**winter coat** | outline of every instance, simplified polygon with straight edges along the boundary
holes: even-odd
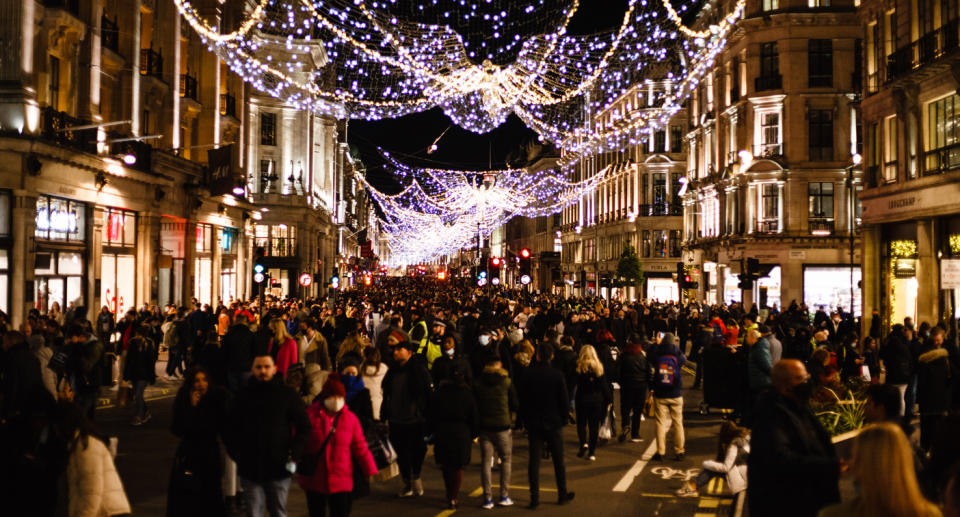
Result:
[[[306,491],[328,494],[354,491],[354,459],[367,477],[377,473],[377,468],[371,453],[368,448],[359,419],[346,405],[342,410],[332,437],[327,444],[320,458],[314,474],[310,476],[298,475],[298,484]],[[322,400],[318,400],[308,408],[306,413],[312,426],[304,452],[308,454],[317,452],[329,434],[335,415],[331,415],[324,409]]]
[[[381,409],[381,418],[396,424],[413,424],[426,422],[427,406],[432,385],[431,377],[422,359],[417,356],[412,356],[404,365],[396,364],[390,367],[382,383],[384,400]]]
[[[593,371],[585,373],[578,373],[577,380],[577,387],[575,399],[577,409],[595,408],[604,408],[612,402],[612,395],[609,384],[604,376],[597,377]]]
[[[947,350],[943,348],[931,348],[918,356],[917,381],[917,400],[922,414],[941,414],[950,408],[951,402],[951,379],[957,373],[951,371]]]
[[[225,363],[229,372],[247,372],[251,371],[254,354],[254,344],[255,338],[253,332],[249,329],[247,325],[239,324],[235,324],[229,328],[223,338],[222,347]]]
[[[626,346],[623,355],[620,360],[619,369],[619,374],[620,384],[626,387],[646,386],[649,381],[649,366],[644,352],[641,345],[631,343]]]
[[[769,344],[769,352],[771,359],[772,364],[775,364],[781,360],[783,351],[783,346],[780,340],[773,334],[770,334],[765,337]]]
[[[773,364],[769,349],[769,342],[764,338],[759,338],[756,342],[750,349],[748,356],[748,367],[747,371],[750,390],[757,391],[771,385],[771,371]]]
[[[131,508],[115,466],[113,457],[105,444],[95,437],[88,436],[85,447],[82,440],[78,441],[69,457],[67,467],[68,497],[68,517],[105,517],[131,513]]]
[[[306,406],[311,405],[322,390],[323,385],[329,376],[330,372],[322,369],[320,365],[312,363],[306,365],[304,372],[305,376],[302,392],[302,398]]]
[[[287,338],[283,343],[278,346],[273,340],[270,341],[269,350],[271,354],[275,354],[276,360],[277,372],[281,375],[285,375],[287,371],[290,367],[298,362],[298,346],[293,338]]]
[[[473,391],[478,408],[480,430],[497,432],[507,430],[512,425],[511,412],[516,411],[518,406],[516,394],[513,384],[505,369],[487,366],[473,384]]]
[[[48,367],[50,361],[54,354],[53,348],[49,346],[41,346],[34,351],[34,355],[37,359],[40,365],[41,377],[43,385],[56,399],[57,396],[57,373]]]
[[[285,466],[288,460],[299,457],[308,438],[310,427],[302,402],[296,392],[286,386],[276,377],[270,381],[263,382],[251,377],[249,384],[239,392],[228,416],[224,437],[229,454],[236,461],[239,475],[246,479],[259,482],[280,480],[290,475]]]
[[[329,354],[329,348],[326,340],[320,332],[315,332],[313,340],[304,335],[300,337],[300,356],[305,363],[315,363],[320,365],[322,369],[329,370],[333,367]]]
[[[222,473],[222,460],[218,438],[223,431],[227,417],[226,393],[223,389],[211,386],[195,407],[190,402],[190,388],[185,386],[175,400],[170,432],[181,439],[176,451],[176,459],[171,474],[168,488],[167,515],[171,517],[190,516],[225,516],[220,482]],[[193,484],[184,483],[182,469],[188,470],[196,477],[197,483]]]
[[[373,415],[374,420],[380,420],[380,415],[383,398],[383,393],[382,382],[388,370],[387,364],[381,362],[376,369],[369,367],[364,367],[361,373],[362,379],[364,384],[370,393]]]
[[[569,403],[567,388],[562,373],[558,370],[545,363],[537,362],[532,364],[518,381],[519,412],[526,427],[544,430],[555,430],[563,427],[568,419]]]
[[[838,486],[839,464],[830,437],[808,407],[803,407],[778,393],[769,390],[761,395],[751,439],[751,453],[748,460],[748,497],[750,515],[814,516],[823,506],[840,501]]]
[[[686,363],[686,358],[673,342],[666,337],[655,349],[650,358],[649,362],[654,370],[654,377],[652,386],[655,398],[675,398],[682,397],[682,380],[683,376],[682,367]],[[674,382],[672,386],[666,387],[659,384],[656,380],[658,374],[656,371],[659,365],[659,357],[671,355],[676,358],[678,369],[674,374]]]
[[[156,380],[157,347],[150,339],[139,336],[135,336],[130,342],[124,366],[123,378],[132,382],[143,381],[153,384]]]
[[[747,489],[747,458],[749,454],[750,448],[749,442],[743,438],[737,438],[728,446],[723,461],[705,460],[702,464],[703,469],[708,471],[726,474],[726,479],[731,493],[736,494]]]
[[[0,349],[0,403],[0,419],[9,418],[24,410],[30,409],[31,396],[35,390],[43,389],[43,382],[40,368],[40,364],[25,342],[4,351]]]
[[[473,439],[479,434],[479,418],[477,405],[468,385],[448,380],[442,382],[432,395],[428,413],[428,428],[435,438],[434,453],[437,464],[446,466],[464,466],[470,463]]]
[[[899,336],[891,336],[885,346],[880,349],[880,359],[883,360],[886,371],[886,383],[891,384],[909,384],[913,375],[912,364],[912,356],[909,345]]]
[[[433,382],[438,385],[443,381],[449,378],[453,371],[457,369],[464,375],[467,385],[472,384],[472,372],[468,362],[459,354],[455,354],[452,358],[444,354],[434,360],[430,371]]]
[[[576,384],[576,365],[578,357],[577,353],[570,347],[561,346],[557,350],[552,362],[552,366],[563,373],[565,383],[570,388]]]

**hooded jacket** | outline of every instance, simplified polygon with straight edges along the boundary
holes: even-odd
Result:
[[[511,425],[511,413],[517,410],[517,398],[515,390],[507,371],[502,368],[488,366],[483,369],[481,375],[473,382],[473,390],[478,408],[480,429],[484,431],[497,432],[509,429]]]

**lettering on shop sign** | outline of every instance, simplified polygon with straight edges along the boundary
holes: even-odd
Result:
[[[59,193],[63,194],[74,195],[76,194],[76,189],[64,186],[59,186],[58,189]]]
[[[893,210],[908,208],[913,207],[917,202],[917,197],[908,197],[906,198],[902,198],[890,200],[888,202],[888,209]]]

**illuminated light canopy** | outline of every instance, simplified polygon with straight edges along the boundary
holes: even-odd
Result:
[[[486,0],[482,2],[443,2],[436,0],[249,0],[234,31],[210,25],[188,0],[174,0],[184,18],[216,54],[253,87],[295,107],[327,115],[372,120],[397,117],[439,106],[454,123],[481,134],[501,125],[512,112],[540,134],[541,139],[571,152],[590,154],[642,137],[666,123],[709,70],[743,11],[745,0],[739,0],[729,13],[720,13],[713,4],[696,5],[705,0],[687,0],[675,7],[669,0],[629,0],[620,25],[611,31],[581,37],[568,34],[568,24],[581,7],[582,0]],[[615,123],[601,128],[591,123],[593,116],[649,77],[662,76],[674,84],[642,109],[626,114]],[[709,29],[695,32],[683,25],[681,17],[700,8],[701,24]]]

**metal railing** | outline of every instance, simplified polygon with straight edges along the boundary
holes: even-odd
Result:
[[[756,233],[779,233],[779,221],[775,219],[771,220],[757,220]]]
[[[681,216],[683,213],[683,205],[671,203],[656,203],[654,204],[643,204],[639,205],[639,209],[637,214],[639,217],[662,216]]]
[[[141,75],[154,77],[162,80],[163,68],[163,58],[161,54],[151,49],[141,49],[140,60],[140,73]]]
[[[776,75],[755,77],[755,90],[758,91],[773,90],[782,89],[782,75]]]
[[[194,77],[187,74],[180,74],[180,95],[182,98],[186,98],[194,100],[198,100],[197,95],[197,79]]]
[[[900,78],[910,72],[941,57],[949,51],[957,48],[960,43],[960,20],[956,19],[948,22],[939,28],[923,35],[915,41],[899,48],[887,58],[887,81]]]
[[[925,176],[941,174],[941,173],[960,168],[960,144],[952,145],[929,151],[925,153],[925,161],[926,165],[924,171]]]
[[[834,234],[834,218],[814,217],[810,217],[808,220],[808,224],[809,230],[812,235],[817,235],[822,236]]]
[[[119,29],[117,23],[111,20],[104,14],[101,18],[101,41],[102,47],[117,53],[119,52]]]
[[[236,98],[228,93],[226,94],[220,94],[220,111],[221,115],[235,117],[236,119]]]
[[[90,121],[84,121],[49,107],[41,109],[41,137],[59,145],[94,154],[97,152],[97,128],[79,130],[70,130],[66,128],[88,125]]]
[[[783,155],[782,147],[782,143],[770,143],[766,144],[753,145],[753,156],[759,158],[765,158],[781,156]]]

